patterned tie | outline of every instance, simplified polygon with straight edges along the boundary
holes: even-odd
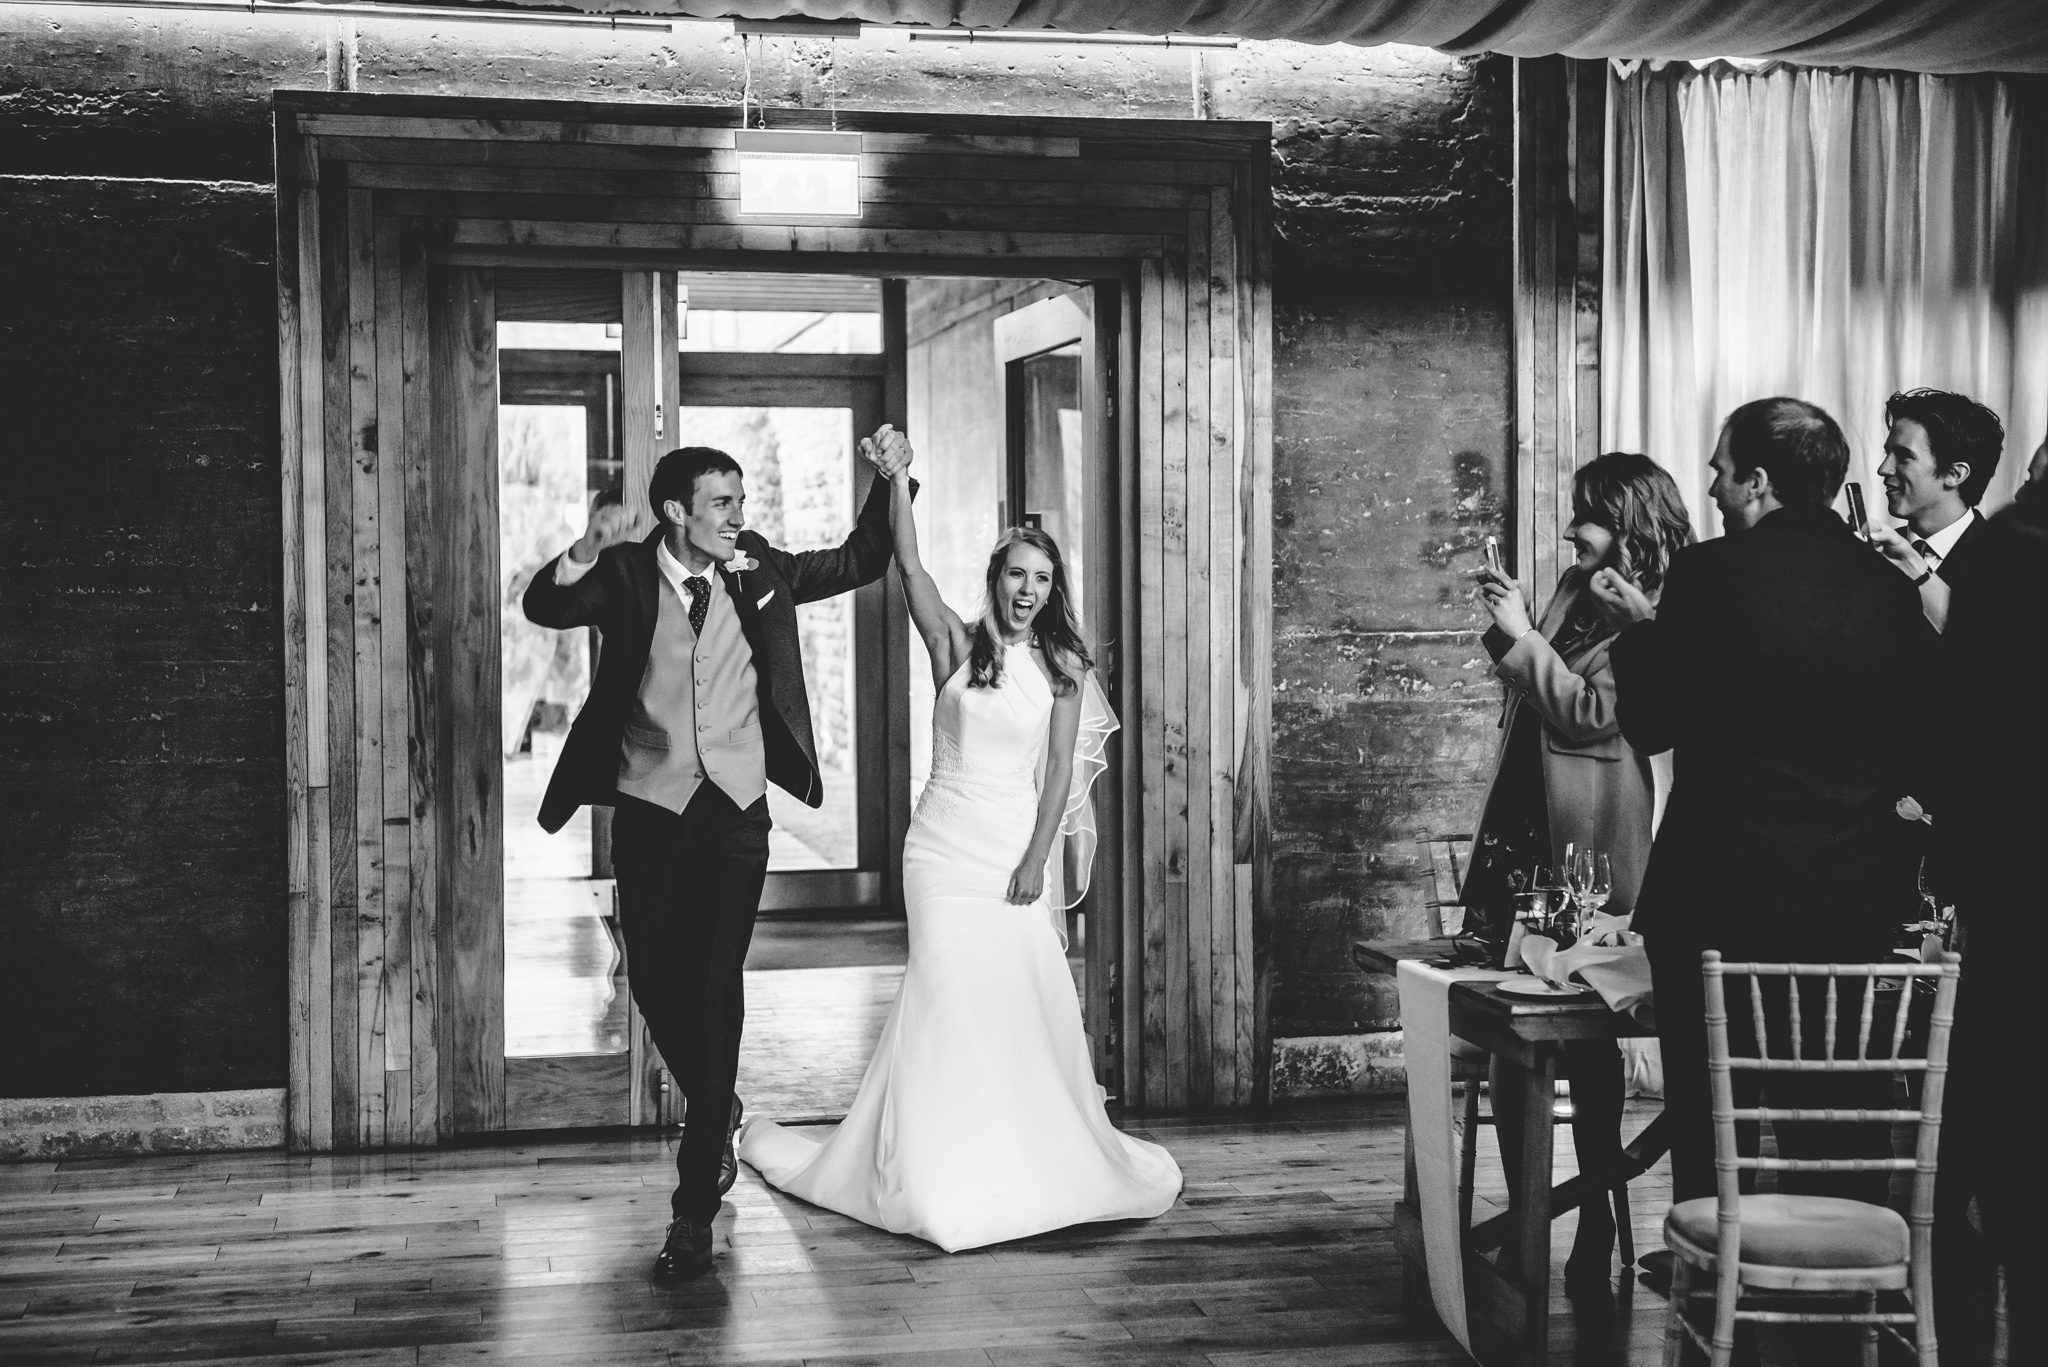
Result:
[[[683,583],[691,595],[688,617],[693,633],[701,635],[708,611],[710,588],[707,578],[700,576],[688,576]]]

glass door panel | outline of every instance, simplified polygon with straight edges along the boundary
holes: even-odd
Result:
[[[1085,498],[1081,394],[1082,371],[1080,345],[1068,344],[1008,364],[1012,416],[1017,428],[1012,468],[1022,487],[1016,491],[1017,520],[1048,531],[1062,549],[1074,603],[1086,605]]]
[[[853,410],[842,407],[686,406],[680,412],[681,429],[691,444],[716,447],[731,454],[745,472],[748,526],[776,546],[791,551],[837,546],[852,530],[855,514],[851,474],[854,455]],[[854,870],[860,866],[858,794],[862,778],[858,745],[855,596],[846,594],[797,607],[799,636],[824,795],[823,804],[814,810],[771,783],[770,875],[821,870]]]
[[[507,818],[505,829],[505,1051],[508,1058],[623,1053],[628,1049],[629,1015],[611,911],[610,880],[593,879],[592,809],[581,807],[562,830],[548,835],[533,819],[572,719],[588,691],[591,667],[590,633],[540,628],[526,621],[519,602],[532,575],[581,533],[587,512],[588,422],[584,406],[507,403],[499,409],[502,737]]]

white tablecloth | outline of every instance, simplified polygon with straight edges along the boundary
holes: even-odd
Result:
[[[1513,974],[1477,968],[1443,969],[1404,959],[1397,971],[1407,1083],[1407,1101],[1413,1133],[1420,1213],[1431,1295],[1439,1317],[1469,1354],[1471,1348],[1464,1285],[1458,1199],[1458,1147],[1453,1106],[1448,998],[1449,986],[1458,981],[1497,981]]]

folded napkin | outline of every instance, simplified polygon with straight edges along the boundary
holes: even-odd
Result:
[[[1521,946],[1522,957],[1532,973],[1557,986],[1567,986],[1575,978],[1598,993],[1609,1007],[1618,1012],[1636,1013],[1638,1007],[1647,1004],[1651,995],[1651,977],[1648,959],[1639,936],[1629,930],[1631,915],[1593,914],[1590,932],[1569,948],[1561,949],[1545,937],[1531,935]]]

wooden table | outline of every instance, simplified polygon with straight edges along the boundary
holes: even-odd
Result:
[[[1551,1221],[1589,1199],[1604,1199],[1604,1189],[1589,1191],[1582,1175],[1552,1187],[1555,1087],[1563,1046],[1572,1042],[1651,1033],[1632,1018],[1610,1010],[1598,997],[1546,1000],[1509,996],[1485,982],[1455,983],[1448,992],[1451,1034],[1490,1052],[1504,1067],[1503,1085],[1520,1087],[1524,1122],[1519,1182],[1510,1188],[1510,1210],[1465,1230],[1464,1255],[1467,1308],[1474,1350],[1484,1364],[1541,1364],[1547,1359]],[[1403,1198],[1395,1213],[1395,1235],[1405,1263],[1404,1302],[1411,1307],[1429,1305],[1412,1124],[1408,1127]],[[1450,939],[1415,942],[1355,942],[1352,958],[1363,971],[1393,973],[1403,959],[1441,960],[1450,952]],[[1631,1179],[1648,1169],[1667,1149],[1661,1115],[1624,1149],[1624,1174]],[[1497,1262],[1484,1255],[1510,1247],[1516,1256]]]

